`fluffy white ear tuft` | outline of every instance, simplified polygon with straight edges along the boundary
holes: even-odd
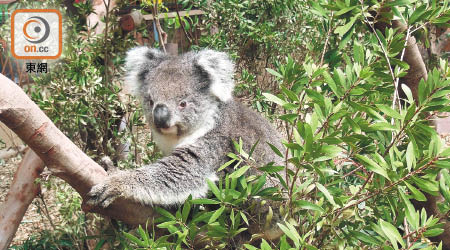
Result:
[[[197,65],[209,75],[211,81],[210,90],[212,94],[218,98],[223,102],[226,102],[232,99],[232,92],[234,88],[234,82],[233,78],[234,70],[234,65],[226,53],[206,49],[198,52],[196,62]]]
[[[125,67],[127,72],[125,78],[125,84],[129,90],[133,95],[140,96],[141,90],[146,74],[151,71],[160,64],[166,56],[164,53],[158,50],[143,46],[139,46],[141,47],[136,47],[128,51],[125,60]]]

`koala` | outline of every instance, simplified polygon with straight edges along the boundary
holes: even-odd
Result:
[[[155,142],[164,155],[163,158],[149,165],[131,171],[115,171],[102,183],[95,185],[88,194],[88,204],[107,207],[119,196],[149,206],[176,206],[183,203],[191,195],[193,199],[205,197],[208,192],[207,180],[216,181],[221,177],[217,172],[218,168],[229,160],[226,154],[234,150],[233,141],[241,138],[247,146],[247,153],[251,146],[257,143],[253,156],[257,163],[261,165],[271,162],[282,162],[266,142],[268,142],[282,150],[281,137],[266,119],[234,99],[232,95],[234,84],[234,66],[226,53],[206,49],[196,52],[189,52],[180,56],[172,56],[147,47],[136,47],[127,53],[125,66],[127,71],[125,80],[132,93],[140,99],[144,112]],[[249,169],[250,174],[256,174],[258,169]]]

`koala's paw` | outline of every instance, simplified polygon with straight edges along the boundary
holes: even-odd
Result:
[[[124,195],[125,187],[119,176],[113,176],[108,177],[103,183],[100,183],[94,186],[87,195],[88,199],[87,204],[93,206],[100,206],[104,208],[108,207],[113,201],[119,197]]]

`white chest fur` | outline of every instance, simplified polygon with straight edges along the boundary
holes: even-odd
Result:
[[[155,130],[152,130],[153,135],[153,139],[158,147],[162,152],[165,156],[169,155],[173,150],[180,142],[180,137],[179,137],[175,135],[168,135],[162,134]]]
[[[169,155],[174,149],[174,148],[189,145],[195,144],[198,139],[202,137],[212,129],[214,128],[215,124],[214,118],[210,116],[210,119],[208,119],[197,129],[191,133],[187,135],[183,136],[179,136],[172,134],[162,134],[155,130],[152,130],[153,134],[153,138],[156,144],[165,156]]]

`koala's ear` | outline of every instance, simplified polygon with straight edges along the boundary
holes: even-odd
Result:
[[[148,73],[158,66],[167,56],[162,52],[157,49],[150,48],[145,46],[141,46],[132,49],[128,51],[125,60],[125,67],[127,72],[125,78],[125,83],[126,85],[133,95],[140,95],[142,86],[143,86],[145,77]]]
[[[209,88],[212,94],[218,98],[223,102],[225,102],[232,99],[232,93],[234,86],[233,73],[234,75],[234,65],[226,53],[206,49],[198,52],[197,54],[195,63],[198,68],[208,75],[209,79],[211,83]]]

